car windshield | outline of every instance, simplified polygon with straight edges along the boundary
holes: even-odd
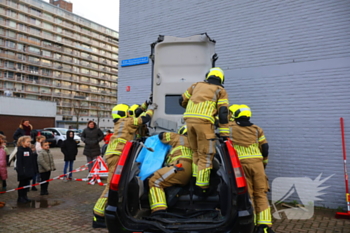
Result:
[[[68,129],[61,128],[63,129],[57,129],[61,134],[66,135],[66,131],[67,133]]]

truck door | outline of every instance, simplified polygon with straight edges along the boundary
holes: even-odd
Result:
[[[153,116],[150,126],[165,130],[176,131],[184,123],[183,116],[185,109],[179,105],[179,99],[182,93],[192,84],[204,80],[206,74],[215,64],[217,57],[215,53],[215,41],[211,39],[206,33],[200,35],[196,35],[184,38],[169,36],[159,36],[158,40],[151,45],[152,49],[151,58],[153,62],[152,83],[153,102],[159,105]]]

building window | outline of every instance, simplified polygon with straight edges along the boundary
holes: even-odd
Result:
[[[53,39],[53,35],[54,37],[53,33],[51,33],[47,31],[43,31],[43,35],[44,37],[49,39]]]
[[[40,54],[40,49],[35,47],[29,46],[28,47],[28,51],[32,53]]]
[[[90,75],[97,76],[98,76],[98,72],[97,72],[93,70],[91,70],[90,73]]]
[[[52,52],[50,51],[42,50],[42,55],[48,57],[52,57]]]
[[[49,41],[45,41],[44,39],[43,44],[43,45],[47,47],[51,47],[52,45],[53,44]]]
[[[85,60],[81,60],[81,63],[80,64],[84,66],[89,66],[90,63],[89,62]]]
[[[42,74],[47,76],[51,76],[51,70],[49,69],[44,69],[46,68],[42,69],[40,70],[42,70]]]
[[[53,30],[53,25],[45,22],[44,21],[43,26],[45,29]]]
[[[43,65],[50,66],[52,66],[52,61],[46,59],[42,59],[41,61]]]
[[[89,74],[89,70],[87,69],[82,68],[81,67],[80,72],[84,74]]]
[[[33,8],[31,6],[30,11],[30,12],[36,15],[41,16],[41,12],[42,13],[39,9]]]
[[[30,73],[37,74],[39,73],[39,67],[33,66],[30,65],[28,68]]]
[[[56,18],[55,21],[58,25],[59,24],[63,23],[63,20],[59,18]],[[61,10],[58,10],[58,12],[61,12]]]
[[[28,39],[30,43],[32,43],[40,45],[41,40],[37,38],[33,37],[30,37],[29,35]]]
[[[83,27],[82,30],[83,33],[90,34],[90,30],[86,28]]]
[[[39,88],[39,87],[32,85],[27,85],[26,87],[26,91],[34,92],[38,92]],[[35,80],[29,80],[28,78],[28,81],[32,81],[35,82]]]
[[[91,67],[97,69],[98,69],[99,65],[95,63],[91,63]]]
[[[59,33],[63,33],[61,32],[63,31],[61,27],[56,27],[56,31]]]
[[[89,56],[89,54],[84,52],[81,52],[81,57],[88,58]]]
[[[62,41],[62,37],[57,35],[56,34],[56,38],[55,39],[60,42]]]
[[[18,63],[17,64],[17,69],[22,70],[24,70],[26,67],[24,64]],[[17,75],[19,75],[18,73]]]
[[[6,41],[6,47],[13,48],[17,47],[16,46],[16,43],[12,41]]]
[[[17,56],[18,59],[24,61],[26,60],[26,56],[23,54],[18,53]]]
[[[118,53],[119,50],[118,47],[116,47],[112,46],[112,51]]]
[[[9,26],[13,28],[16,28],[17,25],[15,21],[9,20]]]
[[[55,20],[54,19],[54,18],[51,14],[45,13],[43,13],[43,17],[50,20],[51,21]]]
[[[10,82],[4,82],[4,87],[10,89],[14,87],[14,83]],[[6,76],[6,71],[5,74]]]
[[[92,55],[91,54],[91,59],[95,61],[98,61],[99,60],[98,56]]]
[[[6,71],[5,70],[4,74],[6,78],[13,79],[14,77],[14,72]]]
[[[10,61],[6,61],[5,63],[5,67],[10,68],[15,68],[15,66],[14,62]]]
[[[36,35],[40,35],[41,34],[41,30],[38,28],[33,27],[29,27],[29,32],[35,34]]]
[[[28,17],[27,16],[23,14],[19,14],[19,19],[22,21],[28,22]]]
[[[16,38],[16,34],[17,35],[14,31],[8,30],[7,31],[7,36],[12,38]]]
[[[29,21],[29,23],[39,26],[40,26],[41,22],[41,21],[37,19],[32,17],[28,17]]]
[[[80,81],[83,82],[90,82],[90,79],[87,77],[81,76]],[[81,88],[85,89],[89,88],[85,85],[81,85]]]
[[[63,43],[64,43],[68,44],[73,45],[73,41],[71,39],[65,38],[63,39]]]
[[[25,51],[24,50],[24,45],[19,43],[17,43],[17,50]]]
[[[10,17],[16,17],[17,13],[16,15],[16,12],[10,9],[9,10],[8,8],[7,13]]]
[[[29,56],[28,57],[28,61],[34,63],[39,63],[40,62],[40,58]]]
[[[64,34],[69,35],[67,36],[73,37],[73,32],[69,30],[66,30],[65,28],[64,33]]]

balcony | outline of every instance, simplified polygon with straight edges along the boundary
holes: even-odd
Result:
[[[109,53],[116,53],[111,48],[106,51],[105,52],[106,47],[102,45],[96,46],[100,51],[98,52],[95,51],[91,48],[87,48],[80,46],[80,42],[82,41],[87,44],[97,44],[92,42],[95,42],[87,39],[84,39],[80,40],[76,35],[66,31],[59,33],[53,30],[45,29],[46,30],[50,31],[51,35],[48,34],[44,34],[43,30],[39,32],[33,29],[25,27],[21,27],[17,26],[15,27],[17,28],[11,27],[7,24],[5,24],[7,27],[13,30],[16,30],[22,33],[24,32],[29,34],[32,35],[36,35],[46,39],[54,41],[56,43],[67,45],[68,45],[72,48],[77,48],[83,51],[87,51],[97,55],[105,57],[112,58],[111,54]],[[57,35],[58,34],[62,34],[70,38],[63,38],[63,42],[62,40],[58,40],[58,38],[53,36],[52,35]],[[104,53],[108,53],[107,55]]]
[[[91,32],[89,31],[82,30],[82,26],[77,26],[77,24],[80,24],[86,26],[90,28],[90,23],[84,22],[86,21],[80,21],[83,19],[77,20],[75,20],[69,15],[64,16],[75,23],[73,24],[65,22],[59,22],[58,23],[57,18],[51,17],[47,17],[46,15],[34,10],[26,8],[23,8],[19,6],[15,5],[11,2],[6,3],[6,1],[2,0],[0,2],[0,3],[6,7],[9,7],[16,11],[18,11],[28,13],[36,18],[39,17],[45,21],[58,25],[61,27],[65,27],[71,30],[74,28],[74,31],[90,36]],[[107,38],[111,35],[107,32],[106,28],[100,27],[97,29],[92,29],[97,31],[96,32],[95,34],[99,33],[99,36],[93,36],[93,38],[99,40],[103,42],[107,42],[106,41],[110,43],[117,44],[114,40]],[[36,7],[42,8],[41,3],[38,3],[34,1],[31,1],[31,5],[34,5],[38,4],[40,5]],[[9,15],[7,16],[15,19],[19,18],[16,16]],[[51,13],[56,15],[56,13],[54,12],[49,12]],[[63,17],[60,14],[59,17]],[[105,34],[106,35],[102,35],[101,33]],[[24,21],[27,23],[29,22]],[[37,24],[34,25],[38,26]]]
[[[71,64],[73,63],[73,59],[67,59],[44,56],[40,53],[35,53],[27,51],[19,50],[18,48],[14,48],[6,46],[9,50],[14,50],[17,54],[19,51],[27,55],[32,55],[36,56],[41,58],[39,59],[48,59],[52,61],[55,61],[60,60],[67,64]],[[74,63],[75,65],[80,66],[88,67],[88,68],[98,72],[103,69],[103,72],[114,74],[119,74],[117,73],[119,72],[115,71],[112,72],[110,67],[104,67],[100,65],[100,67],[98,67],[90,65],[85,65],[85,64],[81,62],[79,63]],[[63,48],[61,48],[49,45],[43,43],[42,47],[38,42],[23,38],[19,38],[20,41],[24,43],[37,45],[41,47],[48,48],[52,50],[56,50],[61,52],[68,53],[63,51]],[[50,67],[53,65],[50,63],[42,62],[43,67],[44,66]],[[89,59],[91,62],[91,58],[83,56],[79,55],[81,56],[77,56],[77,58]],[[37,65],[39,61],[29,61],[32,62],[38,62],[36,63]],[[101,62],[96,60],[95,62],[99,63]],[[67,71],[71,71],[70,69],[66,69]],[[19,57],[17,60],[21,60]],[[67,54],[71,55],[70,53]],[[78,71],[73,71],[76,72]]]

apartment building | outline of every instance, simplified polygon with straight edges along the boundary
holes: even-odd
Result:
[[[41,0],[0,0],[0,95],[4,95],[22,98],[57,102],[56,126],[66,127],[77,121],[78,116],[80,122],[85,124],[86,120],[93,120],[99,123],[101,128],[109,128],[113,126],[110,116],[111,109],[117,102],[118,64],[118,32],[117,32]]]

